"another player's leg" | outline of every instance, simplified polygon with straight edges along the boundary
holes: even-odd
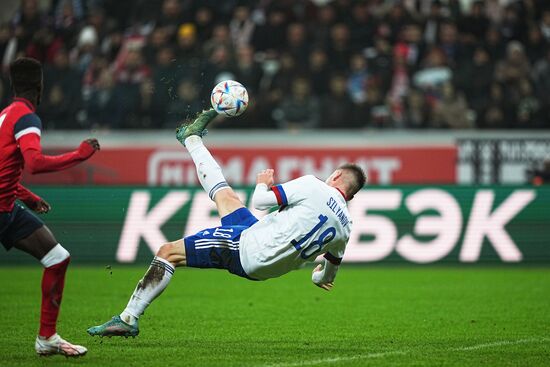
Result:
[[[38,354],[43,355],[61,354],[70,357],[76,357],[85,355],[87,351],[85,347],[71,344],[59,336],[56,331],[56,325],[61,303],[65,280],[66,271],[70,261],[70,253],[58,243],[52,233],[46,226],[42,226],[30,235],[15,242],[14,247],[30,254],[39,260],[44,267],[44,271],[42,281],[42,301],[41,306],[40,329],[35,342],[35,349]]]
[[[151,303],[155,299],[161,294],[168,285],[177,266],[186,266],[184,240],[177,241],[164,244],[158,251],[150,266],[143,277],[138,283],[126,307],[122,313],[101,325],[92,327],[88,329],[88,333],[93,336],[108,337],[115,336],[134,337],[139,334],[138,320],[145,310]]]

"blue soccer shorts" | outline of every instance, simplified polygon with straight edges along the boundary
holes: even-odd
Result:
[[[221,218],[221,226],[203,230],[193,235],[184,238],[186,257],[186,262],[188,267],[202,268],[213,268],[226,269],[231,273],[249,279],[254,280],[247,275],[242,267],[239,254],[240,237],[242,232],[255,224],[259,220],[246,208],[241,208]]]

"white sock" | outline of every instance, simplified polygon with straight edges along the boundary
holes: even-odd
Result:
[[[221,190],[229,187],[219,165],[218,164],[204,145],[200,136],[193,135],[184,140],[185,145],[195,164],[199,180],[204,190],[208,193],[209,197],[213,200],[216,193]]]
[[[120,315],[121,319],[128,324],[134,324],[153,300],[160,295],[167,286],[170,281],[175,269],[169,261],[159,257],[154,257],[150,266],[143,278],[139,281],[137,286],[125,309]]]
[[[45,268],[47,268],[60,263],[70,257],[70,255],[68,251],[58,243],[58,244],[49,251],[40,261]]]

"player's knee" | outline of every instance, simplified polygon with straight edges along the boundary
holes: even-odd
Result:
[[[234,190],[230,188],[226,188],[217,192],[214,198],[214,201],[219,204],[230,203],[235,201],[240,203],[240,199],[234,191]]]
[[[40,261],[43,265],[43,266],[47,268],[61,263],[70,259],[70,254],[64,247],[58,244],[50,250]]]
[[[172,243],[166,243],[162,245],[157,252],[156,256],[162,258],[168,261],[173,250],[172,247]]]

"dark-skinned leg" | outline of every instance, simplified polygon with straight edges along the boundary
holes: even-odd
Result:
[[[42,298],[40,324],[39,336],[48,338],[56,333],[56,325],[61,303],[65,279],[65,274],[70,261],[69,253],[59,244],[52,233],[46,226],[42,226],[30,235],[15,242],[14,247],[29,254],[39,260],[45,267],[42,280]]]

